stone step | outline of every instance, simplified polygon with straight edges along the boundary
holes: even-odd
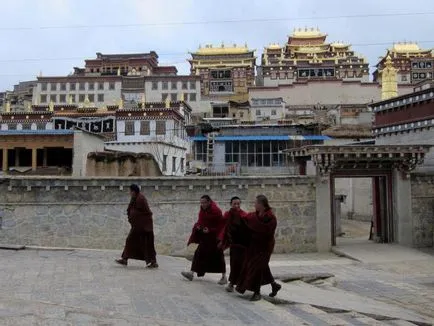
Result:
[[[335,315],[339,316],[339,318],[343,319],[349,322],[350,325],[359,326],[368,326],[366,325],[372,326],[387,326],[388,324],[383,321],[378,320],[356,312],[347,312],[345,313],[336,313]]]
[[[266,300],[262,300],[254,303],[258,305],[277,316],[278,322],[276,325],[301,326],[316,326],[313,324],[308,322],[284,309],[284,306],[274,304]]]
[[[285,310],[307,322],[311,325],[320,326],[324,325],[349,326],[353,325],[346,320],[339,317],[338,318],[339,314],[330,314],[325,311],[312,306],[307,304],[292,304],[285,306]]]
[[[390,320],[386,322],[387,325],[392,326],[416,326],[418,325],[407,321],[401,320]]]

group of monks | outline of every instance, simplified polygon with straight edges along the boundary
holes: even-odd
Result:
[[[269,296],[274,297],[281,288],[279,284],[275,282],[269,267],[270,258],[273,251],[275,242],[274,238],[277,222],[266,197],[262,194],[256,197],[255,212],[247,213],[241,209],[241,201],[239,197],[233,197],[230,203],[231,209],[223,214],[221,210],[217,205],[207,194],[200,199],[200,208],[199,217],[193,228],[188,244],[194,243],[198,244],[193,259],[190,271],[180,273],[187,279],[192,281],[195,272],[199,278],[208,273],[221,273],[222,276],[218,283],[222,285],[228,284],[225,289],[229,292],[237,291],[242,294],[246,291],[254,292],[250,301],[256,301],[261,299],[260,289],[262,285],[271,284],[271,292]],[[230,248],[230,267],[229,284],[226,276],[226,267],[223,250]]]
[[[180,273],[188,280],[193,281],[195,274],[199,277],[203,277],[207,273],[222,273],[221,279],[217,283],[226,286],[228,292],[236,291],[243,294],[247,291],[253,292],[251,301],[261,300],[260,286],[271,284],[270,298],[276,296],[281,287],[274,279],[268,264],[273,251],[275,242],[274,238],[277,222],[266,197],[262,194],[256,197],[254,212],[247,213],[241,209],[241,201],[239,197],[233,197],[230,202],[230,209],[224,213],[208,195],[203,195],[200,200],[200,208],[198,220],[194,225],[187,246],[193,243],[198,245],[195,251],[190,271]],[[137,185],[130,185],[131,200],[127,210],[128,217],[131,227],[121,258],[116,260],[117,263],[126,266],[129,258],[145,261],[148,268],[158,268],[154,243],[153,223],[152,214],[146,199]],[[229,281],[226,276],[226,265],[223,251],[229,248],[230,252],[230,268]]]

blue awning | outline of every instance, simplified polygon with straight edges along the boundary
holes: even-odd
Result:
[[[256,136],[217,136],[215,141],[261,141],[263,140],[268,141],[280,141],[295,140],[304,141],[308,140],[317,141],[331,140],[330,136],[314,135],[260,135]],[[205,141],[208,139],[204,136],[195,136],[190,138],[190,140],[195,141]]]
[[[74,134],[74,130],[68,129],[50,129],[46,130],[0,130],[0,135],[5,135],[3,136],[12,135],[67,135]]]

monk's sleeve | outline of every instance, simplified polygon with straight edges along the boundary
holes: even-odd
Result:
[[[210,215],[212,216],[211,219],[211,220],[215,220],[219,221],[212,226],[208,227],[209,231],[218,235],[219,235],[222,230],[222,229],[224,226],[224,222],[222,212],[219,208],[215,207],[211,210]]]
[[[142,212],[146,215],[151,215],[152,213],[149,206],[147,201],[145,197],[143,196],[141,196],[137,199],[136,204],[136,209],[141,212]]]
[[[221,230],[218,235],[218,240],[220,240],[222,242],[226,242],[227,240],[227,231],[229,220],[229,212],[225,212],[225,215],[224,213],[221,225],[222,224]]]

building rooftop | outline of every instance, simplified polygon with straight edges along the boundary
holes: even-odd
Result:
[[[213,45],[209,44],[204,47],[200,47],[197,51],[192,53],[192,54],[201,55],[224,55],[243,54],[247,54],[253,52],[254,52],[254,50],[250,50],[246,44],[243,46],[238,46],[235,44],[232,46],[225,46],[222,42],[222,45],[218,47],[213,47]]]
[[[297,28],[299,29],[294,29],[293,33],[290,36],[290,37],[295,38],[312,38],[325,37],[328,35],[324,33],[323,33],[317,28]]]

